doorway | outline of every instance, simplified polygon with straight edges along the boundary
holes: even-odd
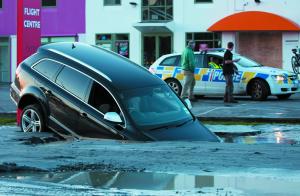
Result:
[[[9,47],[9,42],[8,44],[9,39],[7,38],[0,38],[0,83],[9,83],[10,81],[10,63],[9,56],[10,58]]]
[[[155,62],[155,60],[162,56],[163,55],[167,54],[172,53],[173,44],[172,39],[172,35],[170,34],[156,34],[154,35],[143,35],[143,48],[142,55],[143,53],[142,65],[145,65],[143,66],[148,67]]]

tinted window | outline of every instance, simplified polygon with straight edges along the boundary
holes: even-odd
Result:
[[[53,61],[48,60],[44,60],[34,66],[33,68],[46,77],[51,80],[53,80],[55,75],[59,71],[62,66],[62,65]]]
[[[166,66],[176,66],[176,61],[178,56],[174,56],[172,57],[167,58],[159,65]]]
[[[90,79],[86,76],[79,72],[72,69],[68,67],[64,67],[57,77],[56,82],[59,85],[63,88],[70,92],[79,98],[83,100],[85,98],[86,92],[90,82]]]
[[[103,114],[107,113],[108,112],[115,112],[119,113],[120,111],[117,104],[110,93],[103,87],[99,84],[95,82],[93,82],[93,84],[89,98],[88,104],[90,105],[99,111]]]

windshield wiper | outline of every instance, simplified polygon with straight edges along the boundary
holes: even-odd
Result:
[[[186,124],[191,121],[193,121],[193,119],[190,119],[178,125],[176,125],[176,127],[180,127]]]

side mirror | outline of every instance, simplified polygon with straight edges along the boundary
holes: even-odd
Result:
[[[189,99],[186,98],[184,101],[185,105],[189,108],[187,109],[192,109],[192,105]]]
[[[111,122],[117,123],[121,123],[123,122],[119,114],[115,112],[108,112],[104,115],[104,119]]]

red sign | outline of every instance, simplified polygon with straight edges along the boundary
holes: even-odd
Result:
[[[17,15],[18,20],[17,21],[17,64],[21,63],[22,61],[28,57],[36,52],[41,43],[41,0],[18,0]]]

